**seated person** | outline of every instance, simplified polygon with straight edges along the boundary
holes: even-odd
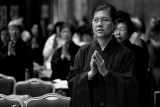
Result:
[[[60,26],[62,26],[64,22],[59,22],[55,23],[53,31],[53,34],[49,37],[48,38],[45,43],[43,50],[43,55],[44,65],[43,63],[44,67],[44,69],[41,73],[40,71],[40,77],[44,79],[44,78],[48,78],[47,79],[51,77],[52,70],[51,67],[51,60],[54,53],[56,49],[60,47],[61,46],[60,43]]]
[[[27,50],[26,43],[24,43],[23,39],[22,41],[21,35],[23,31],[23,26],[22,22],[18,19],[14,19],[9,22],[8,27],[10,37],[10,41],[9,41],[7,50],[6,54],[3,55],[0,60],[2,64],[1,65],[2,69],[5,70],[4,74],[7,75],[9,75],[15,77],[16,81],[20,81],[25,80],[25,70],[29,67],[27,66],[28,64],[28,54]]]
[[[56,50],[52,58],[51,63],[52,73],[51,80],[56,79],[60,79],[65,80],[67,75],[70,71],[70,64],[73,59],[79,48],[79,46],[75,45],[72,40],[72,36],[74,33],[74,31],[72,25],[68,24],[64,23],[66,24],[63,24],[60,28],[61,43],[61,47]]]

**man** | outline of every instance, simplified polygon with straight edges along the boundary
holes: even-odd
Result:
[[[133,60],[134,60],[134,56],[132,52],[118,43],[112,35],[114,31],[116,23],[116,8],[108,3],[97,6],[93,11],[92,16],[93,16],[92,25],[93,32],[95,39],[92,43],[82,46],[78,52],[75,58],[74,63],[71,67],[71,71],[67,78],[69,86],[71,93],[71,106],[74,107],[137,107],[136,97],[136,91],[131,89],[137,89],[136,79],[135,76]]]

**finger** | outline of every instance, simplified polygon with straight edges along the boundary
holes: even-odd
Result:
[[[98,51],[95,52],[95,53],[99,60],[100,59],[102,58]]]
[[[95,58],[94,52],[91,58],[91,60],[95,59],[94,56]]]
[[[95,56],[96,60],[100,62],[102,60],[99,54],[97,53],[99,52],[95,52]]]
[[[97,60],[93,59],[94,62],[98,65],[99,65],[99,62]]]
[[[99,53],[100,52],[96,51],[96,55],[98,58],[98,59],[102,60],[103,59]]]

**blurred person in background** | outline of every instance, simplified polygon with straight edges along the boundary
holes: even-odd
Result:
[[[8,33],[8,28],[7,27],[3,27],[0,31],[0,58],[1,56],[4,57],[2,56],[8,52],[8,44],[10,40],[9,31]]]
[[[131,43],[142,47],[142,43],[140,38],[141,34],[141,30],[142,24],[139,18],[137,17],[132,17],[131,19],[134,24],[135,28],[136,28],[134,33],[131,35],[130,39]]]
[[[47,27],[47,36],[45,37],[47,41],[48,37],[49,37],[53,34],[54,26],[54,24],[53,23],[49,23]]]
[[[41,78],[51,78],[52,71],[51,66],[51,60],[53,55],[57,48],[58,49],[60,46],[61,48],[60,41],[60,37],[61,39],[60,32],[60,27],[65,23],[63,22],[59,22],[55,23],[53,31],[51,36],[50,34],[50,37],[46,40],[43,50],[43,58],[44,62],[43,63],[44,69],[40,74]]]
[[[135,30],[132,34],[129,39],[131,43],[138,46],[142,48],[142,49],[145,54],[143,54],[145,61],[144,60],[145,64],[144,65],[148,65],[149,59],[149,53],[148,48],[147,44],[148,46],[147,39],[146,30],[146,26],[144,20],[140,18],[136,17],[131,17],[131,21],[133,22],[135,29]],[[146,67],[148,66],[144,66]],[[148,73],[147,75],[149,75]]]
[[[93,31],[94,41],[89,44],[83,45],[79,50],[75,57],[74,62],[71,66],[71,71],[67,77],[68,84],[71,95],[71,107],[137,107],[137,97],[135,89],[137,89],[136,75],[134,69],[134,54],[130,50],[123,46],[119,44],[113,35],[117,23],[116,18],[117,20],[116,13],[117,15],[116,9],[113,5],[107,3],[96,6],[92,13],[92,27]]]
[[[129,14],[121,10],[117,12],[117,19],[118,23],[115,32],[114,30],[114,35],[119,43],[125,46],[133,52],[135,57],[135,62],[134,60],[135,65],[135,69],[137,77],[138,82],[139,96],[139,107],[148,106],[151,104],[150,90],[149,90],[150,88],[148,84],[149,84],[148,77],[147,79],[148,60],[145,59],[149,59],[145,57],[147,53],[146,54],[144,50],[143,52],[143,48],[139,46],[133,44],[129,41],[130,37],[135,30],[134,24],[132,22]]]
[[[41,25],[39,24],[33,24],[33,25],[31,29],[32,40],[31,43],[32,54],[33,56],[32,57],[34,62],[40,64],[38,65],[43,65],[43,60],[42,51],[44,46],[44,42],[43,38],[42,34],[43,36]]]
[[[31,30],[31,36],[32,34],[31,42],[31,46],[30,59],[32,60],[33,64],[33,75],[35,76],[39,74],[39,72],[43,67],[43,54],[42,54],[44,46],[44,41],[45,41],[43,36],[42,29],[41,25],[38,23],[36,23],[32,25]]]
[[[0,68],[0,70],[1,68],[0,73],[5,74],[6,74],[4,69],[3,68],[3,63],[5,63],[1,60],[1,56],[3,58],[6,54],[8,51],[8,46],[10,39],[10,38],[7,26],[5,27],[3,27],[0,31],[0,66],[1,64]]]
[[[15,77],[16,81],[26,80],[25,79],[25,70],[27,69],[27,65],[26,67],[28,60],[27,62],[28,58],[28,55],[26,51],[27,51],[26,46],[26,45],[23,40],[22,41],[21,35],[23,31],[23,25],[19,19],[13,19],[15,20],[11,20],[8,25],[8,29],[10,37],[10,40],[8,46],[8,50],[6,54],[1,57],[1,62],[3,62],[3,64],[1,65],[3,68],[4,71],[5,69],[5,74],[8,75]]]
[[[154,16],[156,17],[151,17],[149,21],[149,24],[147,28],[146,35],[146,40],[148,40],[150,36],[151,35],[152,35],[153,30],[158,21],[158,17]]]
[[[155,19],[155,22],[154,23],[150,22],[153,23],[149,26],[151,27],[149,32],[148,33],[148,48],[150,57],[149,60],[149,66],[153,75],[153,79],[155,82],[155,84],[153,86],[154,90],[160,90],[160,21],[159,19]],[[152,18],[151,21],[153,20]]]
[[[85,44],[91,43],[93,39],[91,32],[91,28],[88,26],[82,26],[78,28],[77,27],[75,34],[73,36],[72,40],[76,45],[81,46]]]
[[[31,33],[27,30],[26,31],[25,26],[23,29],[22,35],[21,33],[22,40],[28,44],[30,44],[31,37]],[[25,18],[21,17],[19,19],[24,26],[24,20],[24,19]]]
[[[72,25],[67,23],[64,23],[60,28],[61,43],[61,47],[57,49],[53,55],[51,62],[52,73],[51,80],[57,79],[66,80],[66,77],[67,75],[70,71],[70,65],[73,59],[79,48],[79,46],[75,45],[73,41],[72,42],[72,37],[74,33],[74,29]]]
[[[147,42],[146,27],[145,23],[143,19],[138,17],[132,17],[131,19],[136,29],[135,28],[135,32],[131,35],[130,39],[131,43],[139,46],[146,50],[147,54],[148,53],[147,48],[147,43],[145,42]]]

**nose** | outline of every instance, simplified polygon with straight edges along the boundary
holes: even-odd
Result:
[[[11,32],[12,34],[16,34],[16,30],[14,29],[12,29]]]
[[[116,34],[120,34],[120,30],[118,29],[115,30]]]
[[[97,25],[102,25],[103,23],[101,19],[99,19],[97,23]]]

